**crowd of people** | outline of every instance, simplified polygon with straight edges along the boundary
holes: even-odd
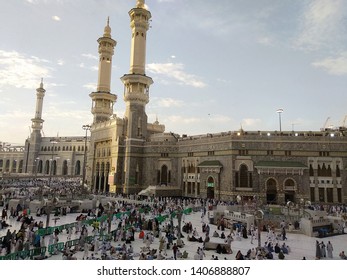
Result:
[[[213,210],[217,205],[230,205],[238,202],[187,198],[159,197],[139,197],[135,195],[127,196],[117,195],[111,204],[104,205],[99,201],[96,207],[77,215],[74,227],[68,228],[63,232],[56,230],[48,236],[42,236],[37,233],[38,229],[44,228],[44,223],[39,218],[48,214],[38,209],[35,217],[20,205],[8,209],[8,200],[17,197],[31,197],[36,195],[38,188],[23,186],[9,181],[2,185],[16,187],[3,196],[3,203],[0,230],[7,228],[7,233],[2,238],[2,255],[31,248],[48,246],[65,240],[78,239],[78,243],[73,246],[69,246],[67,241],[63,250],[54,252],[61,255],[65,259],[76,259],[83,253],[82,259],[121,259],[125,260],[138,259],[184,259],[188,257],[187,244],[196,247],[196,251],[189,258],[198,259],[206,259],[206,250],[213,250],[213,259],[226,258],[231,258],[233,241],[250,240],[250,247],[243,252],[239,250],[235,251],[235,259],[283,259],[291,253],[291,248],[286,244],[287,236],[286,230],[288,226],[284,220],[280,224],[280,228],[275,229],[272,225],[264,225],[262,230],[267,232],[266,239],[261,246],[254,246],[259,234],[258,228],[252,224],[248,229],[246,225],[228,223],[223,217],[214,219]],[[53,183],[51,188],[46,190],[47,194],[53,191],[59,195],[74,192],[79,192],[79,182],[71,180],[70,184],[64,185]],[[333,258],[333,246],[329,240],[326,244],[322,240],[316,247],[316,259]],[[201,227],[192,224],[187,215],[182,210],[190,207],[200,214]],[[57,215],[71,215],[69,207],[65,207],[62,211],[57,211]],[[11,230],[11,224],[14,219],[21,223],[20,228]],[[144,244],[137,250],[133,243],[140,241]],[[112,239],[102,238],[112,230]],[[182,223],[178,223],[177,214],[180,210]],[[105,215],[111,215],[111,219],[97,219]],[[345,259],[343,250],[339,255],[341,259]],[[35,182],[36,186],[40,184],[44,185],[48,182]],[[344,207],[334,209],[343,213]],[[84,223],[83,221],[92,219],[93,223]],[[167,217],[164,221],[158,217]],[[55,223],[60,220],[57,216]],[[215,247],[210,243],[217,243]]]

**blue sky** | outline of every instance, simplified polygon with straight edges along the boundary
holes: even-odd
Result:
[[[151,27],[148,33],[146,72],[155,81],[150,90],[150,101],[146,108],[150,123],[157,119],[166,126],[166,131],[191,135],[239,130],[241,126],[245,130],[279,130],[278,108],[282,108],[282,130],[319,130],[324,126],[337,127],[344,123],[347,112],[345,101],[347,85],[347,0],[217,0],[147,0],[146,4],[152,15]],[[46,92],[43,110],[44,136],[68,136],[83,135],[82,125],[92,122],[90,92],[95,91],[97,79],[97,39],[102,36],[108,15],[113,37],[117,42],[113,63],[111,89],[119,97],[113,111],[119,117],[123,117],[125,109],[123,98],[123,86],[119,78],[128,72],[130,59],[130,32],[128,11],[135,6],[136,0],[0,0],[0,141],[22,144],[29,135],[30,119],[34,117],[36,92],[42,76]]]

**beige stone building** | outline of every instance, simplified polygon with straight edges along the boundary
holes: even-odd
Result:
[[[44,91],[42,82],[37,91],[37,102],[35,116],[32,120],[32,133],[25,146],[11,152],[4,144],[0,149],[0,170],[5,178],[11,173],[26,175],[40,174],[44,176],[59,175],[80,176],[94,193],[117,193],[134,194],[142,191],[159,195],[169,195],[233,200],[240,199],[245,203],[256,199],[266,203],[274,203],[283,204],[289,201],[300,204],[309,201],[313,203],[347,203],[346,171],[347,163],[347,139],[345,127],[334,130],[314,131],[230,131],[213,134],[195,135],[181,135],[165,132],[165,126],[158,122],[148,123],[145,105],[150,102],[150,87],[154,80],[145,74],[147,34],[151,13],[146,8],[144,1],[139,0],[129,12],[130,20],[131,51],[129,73],[120,78],[124,85],[123,97],[126,105],[124,117],[113,114],[113,108],[118,96],[111,92],[112,63],[114,52],[117,43],[112,37],[108,21],[104,30],[103,36],[98,39],[99,65],[97,89],[90,94],[92,105],[93,124],[84,127],[87,134],[83,137],[52,138],[41,136],[43,120],[41,114]],[[90,130],[90,137],[86,136]]]

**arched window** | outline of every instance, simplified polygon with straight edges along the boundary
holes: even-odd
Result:
[[[20,160],[19,164],[19,168],[18,172],[21,173],[23,172],[23,160]]]
[[[44,171],[45,174],[49,174],[50,168],[50,164],[49,160],[46,160],[45,165],[45,171],[44,169],[45,173]]]
[[[68,175],[68,161],[66,160],[64,160],[63,165],[63,171],[62,169],[63,173],[62,175]]]
[[[43,172],[43,161],[41,160],[39,160],[38,167],[38,171],[36,172],[41,173]]]
[[[321,176],[327,176],[327,169],[325,163],[323,163],[321,171]]]
[[[311,163],[310,165],[309,172],[309,176],[314,176],[314,171]]]
[[[277,202],[277,185],[276,181],[272,178],[269,178],[266,182],[266,199],[268,204],[276,204]]]
[[[75,166],[75,175],[80,175],[81,173],[81,165],[79,160],[77,160]]]
[[[328,165],[327,172],[326,176],[332,177],[330,176],[332,176],[332,172],[331,167],[332,166]]]
[[[57,175],[57,161],[55,160],[53,160],[52,167],[51,166],[52,170],[52,175]]]
[[[5,168],[5,172],[9,172],[10,170],[10,160],[6,160]]]
[[[17,161],[15,160],[13,160],[12,165],[12,171],[10,172],[15,173],[16,173],[17,165]]]
[[[319,164],[318,166],[317,175],[320,176],[324,176],[322,174],[322,170]]]
[[[294,187],[295,185],[295,183],[293,179],[286,179],[284,183],[284,186],[289,186]]]
[[[240,172],[239,170],[240,178],[240,187],[247,187],[245,188],[249,187],[248,173],[248,169],[246,165],[244,164],[243,163],[240,167]]]
[[[339,165],[336,165],[336,177],[340,177],[341,175],[340,174],[340,170]]]
[[[163,185],[167,185],[168,181],[168,167],[165,165],[164,164],[161,168],[160,184]]]

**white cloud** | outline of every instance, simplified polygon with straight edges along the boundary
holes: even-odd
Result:
[[[318,68],[322,68],[326,70],[329,73],[333,75],[347,75],[347,52],[342,53],[336,57],[331,57],[318,61],[312,63],[313,66]]]
[[[61,59],[60,58],[57,62],[57,64],[61,66],[65,64],[65,61]]]
[[[220,124],[221,123],[227,123],[232,121],[232,120],[229,116],[221,115],[210,115],[210,121],[215,122]]]
[[[52,16],[52,19],[55,21],[59,21],[62,19],[60,17],[55,15],[56,16]]]
[[[173,79],[179,82],[180,84],[192,86],[198,88],[202,88],[206,87],[206,85],[201,79],[194,75],[184,72],[184,65],[179,63],[152,63],[147,65],[147,68],[148,72],[157,74],[162,75],[168,78]]]
[[[73,101],[68,101],[66,102],[62,102],[58,104],[54,103],[54,106],[53,104],[49,104],[45,110],[47,112],[49,112],[49,114],[44,114],[43,118],[49,120],[53,120],[61,118],[64,119],[69,119],[73,120],[80,119],[78,120],[83,119],[87,117],[90,117],[90,112],[88,111],[73,109],[75,110],[65,109],[67,105],[72,105],[76,103]]]
[[[193,124],[197,124],[201,122],[201,119],[196,117],[185,117],[177,115],[172,115],[167,117],[165,123],[169,123],[171,125],[180,125],[184,124],[184,125],[188,124],[192,125]]]
[[[274,43],[272,39],[273,38],[271,38],[267,36],[261,36],[263,37],[258,37],[257,40],[258,43],[262,45],[268,46],[272,46]]]
[[[154,105],[156,107],[162,107],[166,108],[177,107],[182,107],[184,106],[184,102],[181,100],[176,100],[172,98],[159,98],[152,100],[152,105]]]
[[[43,64],[49,61],[32,56],[28,57],[24,54],[21,54],[15,51],[9,51],[0,50],[0,87],[9,86],[13,86],[19,88],[25,88],[29,89],[36,88],[39,83],[40,78],[42,77],[46,78],[50,76],[51,69]]]
[[[346,38],[345,32],[346,30],[345,23],[347,12],[347,2],[343,0],[318,0],[314,1],[310,1],[303,14],[300,20],[301,28],[299,36],[296,39],[294,43],[295,47],[307,50],[317,50],[323,47],[330,48],[334,46],[341,37]]]
[[[260,123],[261,125],[261,121],[260,119],[246,118],[244,119],[243,119],[241,124],[243,129],[251,129],[259,127]]]
[[[87,53],[89,54],[82,54],[83,57],[90,59],[98,60],[98,56],[96,56],[92,54]]]
[[[90,83],[83,85],[83,87],[88,89],[92,91],[95,91],[97,86],[96,83]]]

